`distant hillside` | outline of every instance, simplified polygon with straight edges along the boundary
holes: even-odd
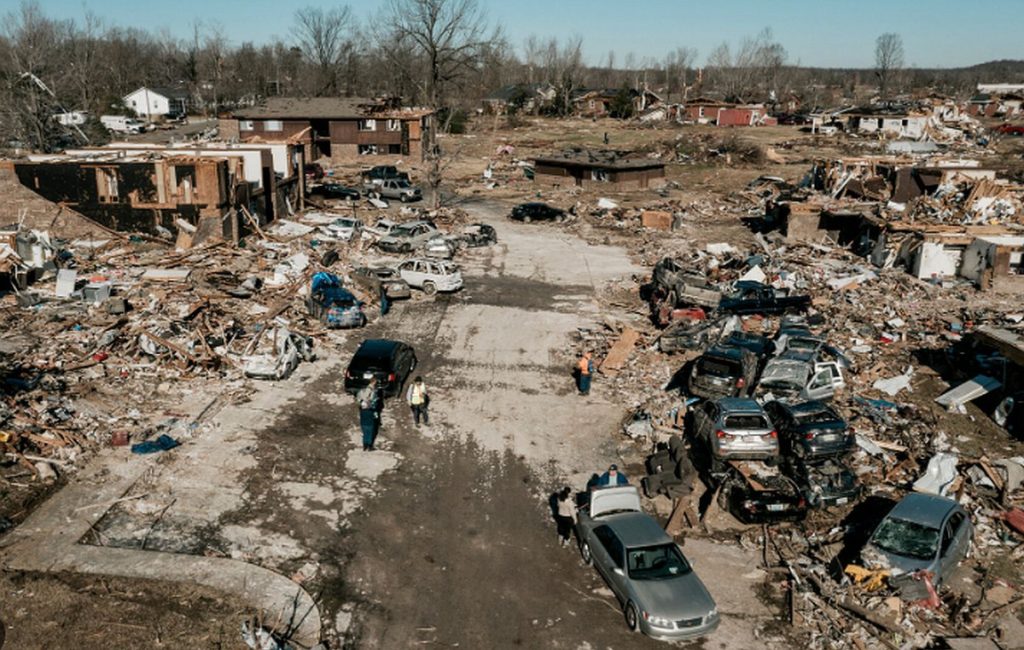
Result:
[[[979,64],[959,69],[965,72],[977,76],[979,82],[986,83],[1024,83],[1024,60],[999,60]]]

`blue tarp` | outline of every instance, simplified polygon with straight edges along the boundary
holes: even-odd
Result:
[[[180,443],[166,434],[162,434],[156,439],[134,444],[131,447],[131,452],[137,454],[149,454],[172,449],[180,445]]]

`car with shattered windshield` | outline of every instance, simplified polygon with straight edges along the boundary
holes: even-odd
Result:
[[[777,468],[763,463],[745,462],[741,463],[731,463],[718,483],[718,505],[743,523],[772,523],[801,520],[806,516],[808,503],[796,483]]]
[[[588,502],[578,513],[576,531],[581,557],[586,564],[593,566],[607,583],[622,608],[627,626],[654,638],[666,640],[683,640],[699,638],[713,632],[719,624],[720,618],[715,602],[687,559],[670,535],[651,517],[642,511],[639,492],[635,486],[597,488],[590,493]]]
[[[832,361],[818,362],[814,353],[805,351],[788,351],[777,357],[772,358],[765,364],[753,396],[761,401],[778,400],[796,403],[811,400],[827,400],[832,398],[837,390],[845,386],[845,381],[839,363]]]
[[[889,569],[892,583],[907,598],[923,597],[927,590],[919,572],[928,572],[936,589],[948,578],[961,560],[968,554],[973,542],[973,526],[967,513],[961,505],[955,501],[941,496],[912,492],[904,497],[879,523],[861,553],[862,560],[869,569]]]

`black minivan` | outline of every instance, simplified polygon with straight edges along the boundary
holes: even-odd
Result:
[[[355,394],[369,383],[370,378],[375,375],[384,395],[390,397],[399,394],[406,380],[417,364],[417,358],[412,347],[402,342],[385,339],[367,339],[361,343],[345,372],[344,387],[347,392]]]

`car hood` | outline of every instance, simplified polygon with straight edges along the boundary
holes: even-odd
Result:
[[[685,575],[671,579],[631,581],[632,587],[640,608],[652,615],[677,620],[707,616],[715,606],[715,602],[696,573],[692,571]]]
[[[919,570],[935,570],[936,559],[921,560],[888,552],[869,542],[864,548],[861,554],[866,566],[873,569],[889,568],[894,578],[906,574],[911,574]]]

